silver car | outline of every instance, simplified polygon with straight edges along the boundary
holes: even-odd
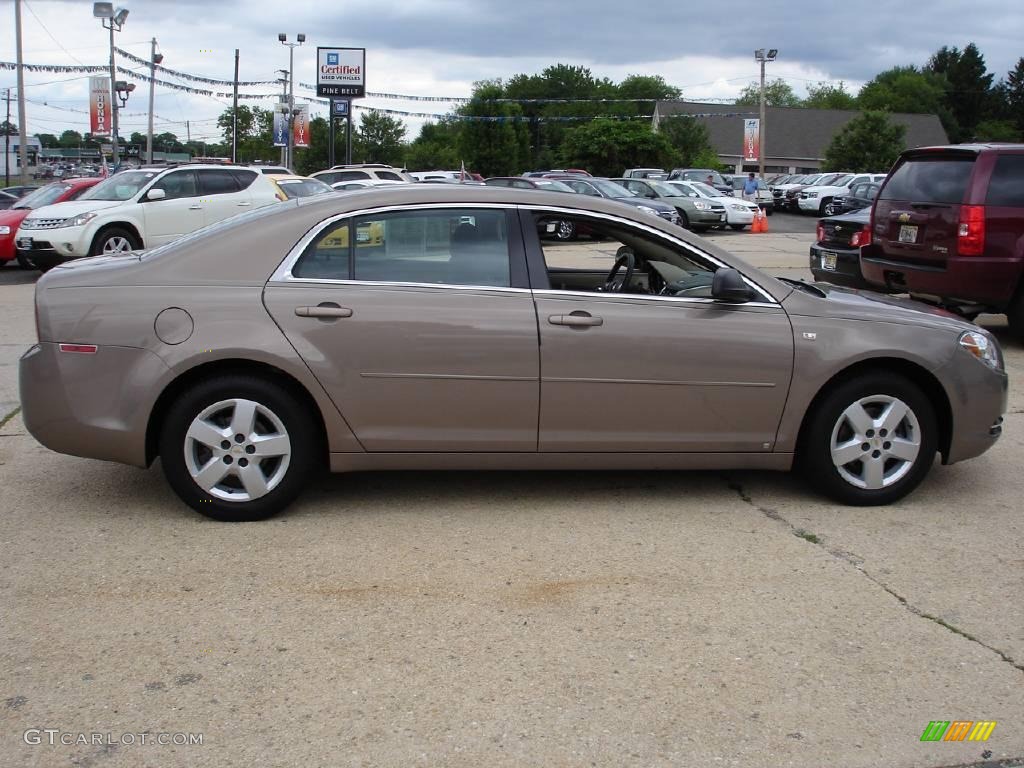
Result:
[[[338,472],[392,469],[594,469],[606,471],[799,467],[816,489],[846,504],[885,504],[901,498],[925,478],[937,452],[947,464],[978,456],[997,441],[1006,404],[1007,380],[998,344],[986,331],[946,313],[909,301],[771,277],[679,227],[615,201],[559,193],[454,185],[410,185],[288,201],[227,220],[148,252],[85,258],[56,268],[39,280],[35,295],[39,340],[20,359],[20,381],[24,423],[37,440],[54,451],[147,467],[159,456],[169,483],[185,502],[207,516],[230,521],[261,519],[284,509],[323,467]],[[568,220],[591,237],[575,242],[540,239],[545,222]]]

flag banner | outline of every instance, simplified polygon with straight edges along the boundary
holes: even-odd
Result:
[[[292,125],[293,147],[309,147],[309,107],[307,103],[298,108],[298,113],[294,116]]]
[[[95,135],[108,136],[111,132],[110,80],[108,77],[89,77],[90,87],[89,104],[90,124],[90,132]]]
[[[743,158],[745,162],[758,162],[760,155],[760,134],[759,129],[760,123],[759,119],[744,119],[744,126],[743,151]]]
[[[287,104],[279,103],[274,110],[273,121],[273,145],[283,147],[287,146],[287,116],[286,112]]]

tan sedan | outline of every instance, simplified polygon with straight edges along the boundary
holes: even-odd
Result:
[[[978,456],[997,441],[1006,404],[1007,380],[999,347],[988,333],[955,317],[913,302],[770,277],[707,242],[636,208],[588,196],[455,185],[412,185],[289,201],[222,222],[147,253],[80,259],[49,272],[37,285],[38,342],[21,359],[20,376],[24,424],[43,445],[65,453],[146,467],[159,456],[169,482],[184,501],[202,513],[223,520],[252,520],[272,515],[287,506],[323,466],[337,472],[391,469],[788,469],[797,464],[820,491],[847,504],[885,504],[910,492],[928,473],[937,452],[946,464]],[[567,219],[596,237],[572,243],[540,239],[537,228]]]

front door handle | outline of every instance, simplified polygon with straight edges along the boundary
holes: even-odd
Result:
[[[349,308],[341,307],[335,304],[327,303],[316,306],[301,306],[295,308],[295,315],[301,317],[309,317],[330,319],[341,318],[347,318],[353,316],[353,310]]]
[[[251,206],[251,202],[241,202],[237,203],[238,207],[244,207]]]
[[[576,327],[593,327],[603,325],[603,318],[592,316],[588,313],[584,312],[574,312],[568,315],[552,315],[548,317],[549,324]]]
[[[193,205],[189,207],[189,210],[202,210],[202,206],[200,205]]]

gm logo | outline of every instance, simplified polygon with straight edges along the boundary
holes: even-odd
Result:
[[[930,721],[921,736],[920,741],[987,741],[997,724],[997,721]]]
[[[327,53],[327,65],[339,65],[339,53]]]

